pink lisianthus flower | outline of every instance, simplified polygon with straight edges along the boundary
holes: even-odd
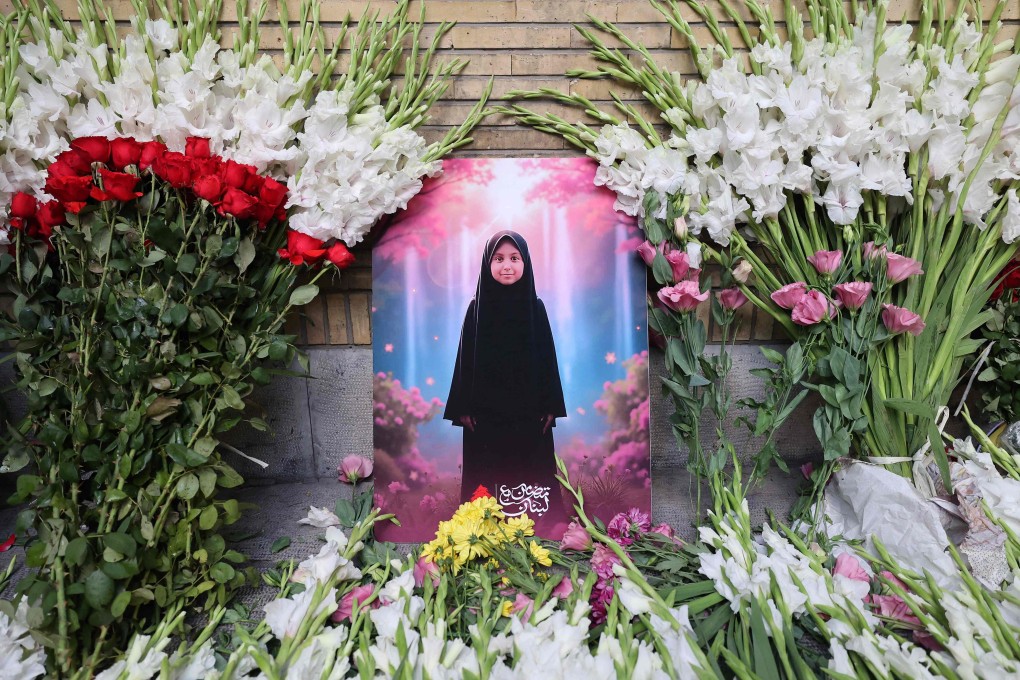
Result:
[[[868,282],[863,282],[855,281],[840,284],[835,286],[834,291],[837,298],[845,307],[852,310],[856,310],[863,306],[871,292],[873,287],[872,283]]]
[[[422,556],[416,562],[413,568],[413,576],[416,587],[422,587],[426,578],[430,578],[433,586],[438,586],[440,580],[439,569],[435,563]]]
[[[561,550],[566,550],[585,551],[591,548],[592,544],[592,540],[587,531],[576,522],[570,522],[567,527],[561,539]]]
[[[736,310],[748,301],[746,295],[737,287],[721,290],[718,295],[721,306],[728,310]]]
[[[816,290],[810,290],[796,303],[791,314],[792,320],[799,325],[808,326],[813,325],[833,316],[836,308],[824,294]]]
[[[843,253],[841,250],[832,251],[820,250],[813,255],[808,257],[807,261],[813,265],[818,272],[823,275],[830,275],[838,269],[842,261]]]
[[[795,282],[786,285],[772,293],[770,297],[777,305],[785,309],[792,310],[801,300],[807,293],[807,287],[805,282]]]
[[[911,258],[893,253],[886,253],[887,265],[887,274],[888,280],[892,283],[898,283],[910,277],[924,273],[919,262]]]
[[[701,292],[697,281],[684,280],[671,287],[662,288],[657,294],[660,301],[672,310],[680,312],[690,312],[695,310],[701,302],[705,301],[709,295],[708,291]]]
[[[883,305],[883,309],[881,316],[884,325],[894,334],[908,332],[918,337],[923,331],[925,327],[925,323],[920,316],[910,310],[887,303]]]
[[[336,611],[335,610],[331,616],[332,621],[339,623],[345,620],[351,620],[356,604],[362,604],[368,600],[374,593],[374,584],[367,584],[354,587],[350,592],[343,596]],[[372,603],[372,608],[378,607],[379,603],[378,599]]]
[[[885,258],[887,254],[887,249],[885,245],[877,245],[872,241],[865,243],[862,248],[865,259]]]
[[[896,595],[870,595],[870,601],[878,615],[890,619],[913,625],[920,625],[920,621],[917,617],[913,615],[912,611],[902,598]]]
[[[569,575],[564,575],[558,584],[552,589],[551,594],[554,597],[565,599],[573,593],[574,589],[572,581]]]
[[[360,480],[368,477],[372,474],[373,468],[373,464],[371,460],[357,455],[349,455],[344,458],[338,468],[339,481],[354,484]]]
[[[700,273],[700,269],[692,268],[689,255],[685,251],[679,250],[669,250],[663,254],[671,266],[674,282],[680,282],[686,280],[697,281]]]
[[[533,599],[523,593],[518,592],[514,601],[511,607],[511,613],[518,613],[523,612],[523,616],[521,617],[525,622],[530,618],[533,611],[533,607],[534,603]]]
[[[892,573],[888,571],[881,571],[879,575],[883,577],[900,588],[906,592],[909,592],[910,590],[906,584]]]
[[[656,248],[647,240],[646,240],[638,246],[636,250],[637,253],[645,263],[647,266],[651,266],[656,253]]]

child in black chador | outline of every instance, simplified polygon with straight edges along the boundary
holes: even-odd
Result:
[[[453,378],[444,418],[464,429],[461,501],[468,501],[479,486],[485,486],[510,517],[525,513],[536,522],[537,533],[547,538],[559,539],[567,521],[555,475],[553,429],[556,418],[566,415],[553,338],[545,306],[536,294],[534,274],[526,240],[516,232],[505,230],[494,234],[485,245],[474,299],[469,304],[463,325]]]

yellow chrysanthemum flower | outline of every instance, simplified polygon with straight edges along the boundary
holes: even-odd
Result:
[[[478,557],[488,557],[489,553],[484,531],[479,522],[459,522],[452,533],[453,547],[459,561],[463,563]]]
[[[549,551],[536,542],[533,541],[528,543],[528,550],[535,562],[544,566],[551,566],[552,562]]]
[[[471,502],[474,507],[481,515],[483,519],[503,519],[504,515],[502,508],[492,496],[483,496]]]
[[[509,600],[505,600],[502,605],[501,610],[501,615],[504,617],[510,617],[512,613],[513,602]]]
[[[535,523],[525,514],[520,516],[508,518],[506,521],[507,532],[513,539],[521,541],[527,537],[534,536],[534,532]]]

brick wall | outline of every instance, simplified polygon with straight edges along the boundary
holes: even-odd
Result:
[[[601,81],[570,79],[563,74],[570,68],[592,68],[596,62],[587,54],[587,43],[572,25],[586,23],[586,13],[618,24],[627,35],[647,48],[660,66],[687,74],[693,73],[693,64],[679,37],[646,0],[427,0],[425,35],[429,36],[439,22],[459,22],[444,38],[438,56],[471,60],[466,69],[434,111],[434,117],[421,131],[431,140],[441,137],[450,125],[459,124],[483,90],[490,76],[494,78],[493,99],[498,99],[510,90],[551,87],[585,96],[605,110],[612,109],[611,90],[651,119],[657,117],[636,92]],[[370,324],[371,258],[368,250],[358,249],[356,265],[297,318],[291,320],[289,327],[308,345],[371,344]],[[474,144],[458,152],[464,156],[546,156],[573,155],[577,153],[557,138],[517,125],[505,116],[491,116],[474,133]],[[348,13],[356,17],[367,9],[392,10],[394,0],[320,1],[320,17],[328,30],[334,30]],[[747,308],[741,340],[766,340],[774,334],[770,317]],[[279,54],[282,42],[275,2],[271,2],[262,36],[263,46],[271,54]],[[1003,38],[1015,36],[1020,28],[1020,0],[1010,3],[1003,15]],[[903,17],[915,21],[918,13],[916,0],[892,0],[889,13],[890,21]],[[532,102],[533,108],[561,113],[571,122],[581,119],[579,111],[543,102]],[[133,11],[128,0],[107,0],[117,19],[126,23]],[[224,0],[224,32],[228,34],[237,15],[233,1]],[[708,36],[704,25],[685,6],[685,15],[699,36]],[[74,0],[55,0],[69,18],[78,16]],[[768,0],[777,19],[783,18],[782,0]],[[981,1],[985,16],[990,15],[995,2]],[[0,11],[10,11],[12,0],[0,0]],[[738,43],[734,24],[721,22]],[[288,0],[292,18],[301,2]],[[413,2],[410,16],[418,16],[420,4]],[[609,37],[606,44],[619,44]]]

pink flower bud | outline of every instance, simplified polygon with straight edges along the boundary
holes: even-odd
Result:
[[[819,291],[811,290],[806,293],[795,306],[792,311],[792,320],[799,325],[810,326],[834,315],[835,307],[827,297]]]
[[[564,575],[560,582],[555,586],[551,592],[551,596],[563,599],[565,599],[571,595],[574,591],[573,584],[569,575]]]
[[[863,253],[865,258],[869,259],[886,257],[887,253],[887,248],[883,245],[877,245],[873,242],[868,242],[863,245]]]
[[[416,562],[413,568],[413,575],[416,587],[422,587],[427,576],[431,579],[433,586],[438,586],[440,579],[438,566],[422,555]]]
[[[591,548],[592,544],[592,539],[585,529],[576,522],[571,522],[567,527],[561,540],[561,550],[566,550],[585,551]]]
[[[907,309],[889,304],[883,304],[883,309],[881,317],[884,324],[893,334],[908,332],[916,336],[920,336],[926,325],[920,316]]]
[[[354,484],[361,479],[367,478],[372,474],[373,468],[373,464],[370,459],[355,455],[349,455],[343,459],[338,469],[339,477],[339,481]]]
[[[673,278],[674,282],[680,282],[688,279],[691,271],[689,259],[688,255],[684,251],[676,250],[671,250],[664,255],[672,268]]]
[[[771,294],[771,299],[779,306],[783,308],[792,310],[806,294],[807,284],[803,282],[795,282],[786,285]]]
[[[705,301],[709,295],[708,291],[701,292],[697,281],[681,281],[674,286],[661,289],[658,293],[658,297],[668,308],[681,312],[690,312],[695,310],[701,302]]]
[[[637,247],[636,251],[647,266],[651,266],[656,253],[655,247],[647,240]]]
[[[887,274],[888,280],[892,283],[898,283],[912,276],[924,273],[919,262],[911,258],[892,253],[887,253],[886,257],[887,261]]]
[[[747,297],[744,294],[738,287],[721,290],[718,295],[720,303],[723,308],[730,310],[736,310],[748,301]]]
[[[864,305],[873,287],[870,282],[861,282],[855,281],[837,285],[833,288],[838,300],[847,308],[855,310]]]
[[[747,282],[749,276],[752,271],[752,266],[748,260],[741,260],[732,271],[733,278],[739,283],[744,284]]]
[[[813,255],[808,257],[807,259],[821,275],[830,275],[838,269],[842,259],[843,254],[842,250],[832,251],[819,250]]]

